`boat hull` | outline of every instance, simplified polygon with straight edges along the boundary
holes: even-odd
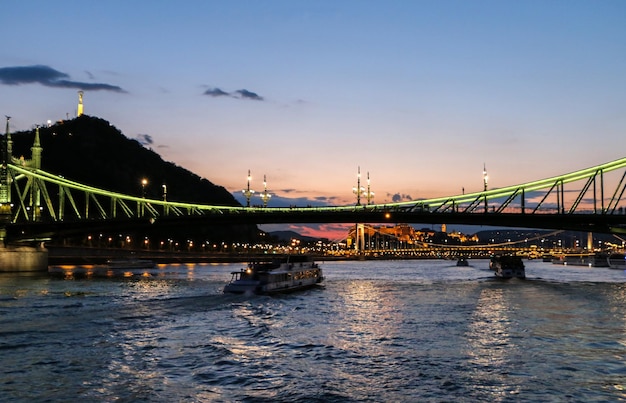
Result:
[[[525,278],[525,270],[523,269],[511,269],[503,268],[505,269],[500,269],[495,271],[495,276],[499,278],[507,279],[514,278]]]
[[[525,271],[525,267],[520,257],[505,255],[503,256],[493,256],[490,262],[490,267],[494,272],[495,276],[502,279],[519,278],[523,279],[526,278]]]
[[[457,260],[456,266],[461,267],[469,266],[469,263],[467,259],[463,257],[462,257]]]

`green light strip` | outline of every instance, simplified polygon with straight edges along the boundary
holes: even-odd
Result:
[[[242,207],[210,205],[165,201],[156,199],[150,199],[113,192],[78,183],[40,170],[30,170],[11,164],[7,165],[10,169],[21,174],[37,178],[60,186],[113,198],[140,203],[149,203],[153,205],[158,205],[211,212],[232,212],[245,213],[249,211],[262,212],[270,212],[319,211],[351,211],[359,209],[364,210],[377,210],[382,208],[409,207],[424,205],[436,207],[453,202],[457,204],[474,202],[478,198],[496,199],[509,196],[523,188],[526,192],[549,188],[556,182],[570,183],[594,176],[600,171],[607,172],[626,167],[626,157],[614,161],[562,175],[521,184],[480,192],[414,201],[357,206],[353,205],[345,206],[301,207]]]

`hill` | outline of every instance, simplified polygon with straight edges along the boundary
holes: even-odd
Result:
[[[208,204],[235,206],[240,205],[224,187],[216,185],[204,178],[170,162],[166,162],[155,152],[146,148],[137,141],[126,137],[122,132],[104,119],[83,115],[77,118],[38,129],[42,148],[42,169],[50,173],[59,175],[72,180],[104,189],[131,195],[142,195],[142,179],[147,178],[148,184],[145,188],[146,198],[163,199],[163,185],[167,185],[167,200]],[[257,226],[235,226],[226,228],[217,226],[210,228],[192,228],[186,229],[222,240],[252,240],[258,233]],[[13,155],[30,158],[35,130],[12,133],[13,147]]]
[[[131,195],[141,195],[141,179],[146,178],[150,181],[146,189],[146,197],[158,199],[162,197],[162,185],[167,184],[168,200],[223,205],[240,205],[228,191],[189,171],[170,162],[166,162],[155,152],[142,146],[138,141],[129,138],[107,121],[99,118],[83,115],[75,119],[40,128],[40,141],[43,148],[42,169],[48,172],[61,175],[78,182]],[[30,158],[34,135],[34,130],[12,133],[14,155]]]

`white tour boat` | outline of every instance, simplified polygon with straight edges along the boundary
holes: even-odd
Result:
[[[323,276],[322,269],[314,262],[309,259],[305,256],[290,256],[286,258],[263,262],[259,261],[249,263],[246,269],[242,269],[231,273],[231,282],[224,287],[224,293],[247,294],[269,294],[289,292],[303,289],[315,286],[323,281]]]

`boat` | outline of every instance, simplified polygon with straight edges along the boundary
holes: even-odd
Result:
[[[467,258],[463,257],[459,257],[457,261],[456,266],[469,266],[469,262],[468,262]]]
[[[319,265],[305,256],[287,256],[289,257],[267,261],[258,261],[250,262],[244,270],[231,272],[231,281],[224,288],[224,293],[265,295],[289,292],[313,287],[323,282],[323,273]]]
[[[516,278],[525,278],[525,268],[521,257],[513,255],[496,255],[491,258],[489,265],[490,269],[494,271],[497,277],[506,279],[515,277]]]
[[[607,259],[608,266],[612,269],[626,269],[626,254],[622,253],[613,253],[608,256]]]
[[[563,254],[553,258],[552,263],[556,264],[577,266],[598,267],[609,267],[607,260],[607,255],[604,253],[573,253],[571,254]]]
[[[126,259],[123,258],[119,259],[110,259],[106,261],[106,267],[110,269],[142,269],[153,268],[155,265],[154,261],[147,259],[130,258]]]

